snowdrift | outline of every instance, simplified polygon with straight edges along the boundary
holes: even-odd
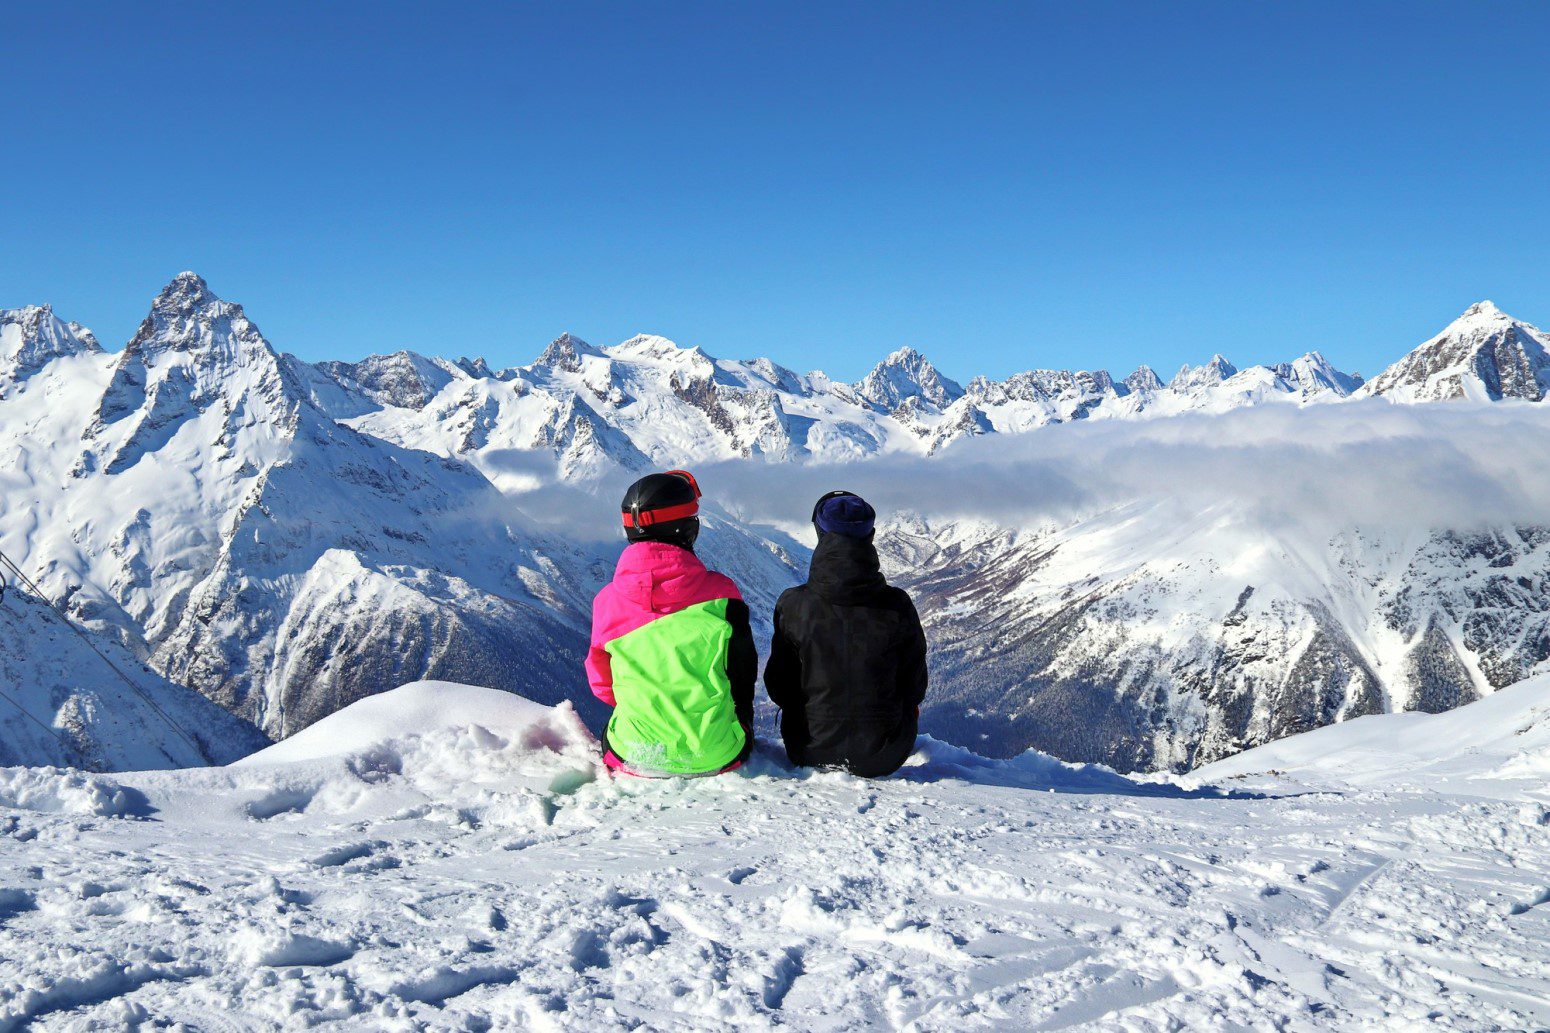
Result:
[[[1550,799],[1550,676],[1540,676],[1506,687],[1474,703],[1442,714],[1403,713],[1367,716],[1277,741],[1196,770],[1192,779],[1209,783],[1266,774],[1312,782],[1336,782],[1359,786],[1391,786],[1515,798]]]
[[[237,762],[243,765],[272,765],[337,757],[406,738],[475,727],[536,746],[547,745],[557,751],[593,741],[568,702],[548,707],[507,691],[425,679],[354,703],[285,740]]]

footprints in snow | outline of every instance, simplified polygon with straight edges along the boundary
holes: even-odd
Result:
[[[18,915],[36,908],[36,896],[29,891],[20,889],[0,889],[0,925]]]
[[[338,869],[345,874],[358,874],[396,869],[403,863],[395,854],[381,852],[392,846],[385,841],[376,840],[344,844],[329,849],[311,859],[309,865],[316,869]]]
[[[1527,913],[1534,909],[1550,903],[1550,886],[1541,889],[1526,901],[1517,902],[1512,905],[1509,911],[1510,916],[1516,917]]]
[[[781,1009],[797,978],[805,973],[805,950],[800,947],[789,947],[778,954],[764,983],[761,994],[765,1007],[773,1011]]]
[[[284,787],[274,789],[247,804],[245,810],[250,818],[257,821],[266,821],[285,814],[298,814],[304,812],[316,795],[317,788]]]
[[[37,828],[24,825],[19,815],[12,814],[0,816],[0,836],[7,836],[19,843],[25,843],[36,839],[38,832]]]

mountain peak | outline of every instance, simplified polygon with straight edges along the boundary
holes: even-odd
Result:
[[[1363,382],[1361,376],[1347,374],[1337,368],[1318,350],[1313,350],[1292,362],[1273,367],[1280,376],[1296,385],[1306,395],[1315,395],[1329,390],[1341,397],[1347,396],[1360,387]]]
[[[423,408],[435,395],[452,382],[454,375],[448,368],[459,368],[453,364],[431,359],[406,349],[389,354],[368,356],[356,363],[328,362],[318,364],[317,368],[336,380],[353,386],[380,404],[412,409]]]
[[[167,444],[181,426],[215,410],[227,430],[218,433],[207,427],[223,444],[223,456],[236,456],[231,435],[254,426],[273,440],[295,433],[301,413],[310,403],[294,371],[235,303],[219,300],[197,274],[185,271],[174,278],[155,298],[148,315],[118,357],[87,434],[103,470],[112,474],[129,468]]]
[[[1210,387],[1221,382],[1238,373],[1238,369],[1221,354],[1217,352],[1207,364],[1199,367],[1192,367],[1187,364],[1183,365],[1169,384],[1170,389],[1177,392],[1185,392]]]
[[[263,352],[275,357],[274,351],[237,303],[224,301],[212,292],[203,277],[186,270],[174,277],[153,300],[149,313],[125,349],[124,360],[137,356],[143,360],[155,355],[173,352],[188,353],[206,353],[223,363],[239,352]]]
[[[924,355],[912,347],[904,346],[891,353],[853,388],[859,397],[883,409],[893,410],[910,398],[920,398],[942,408],[964,395],[963,387],[940,373]]]
[[[1513,397],[1538,402],[1550,395],[1550,335],[1512,318],[1487,299],[1474,304],[1436,336],[1420,345],[1365,385],[1364,393],[1407,402],[1451,399],[1494,400]]]
[[[99,353],[102,349],[98,340],[90,329],[73,320],[64,325],[81,341],[88,351]]]
[[[698,346],[685,346],[658,334],[642,333],[634,336],[608,350],[612,352],[652,358],[671,358],[683,355],[696,356],[705,356],[704,351]]]
[[[462,356],[454,364],[465,373],[475,379],[489,379],[497,377],[495,373],[488,364],[485,358],[481,356],[470,359],[468,356]]]
[[[1462,314],[1461,319],[1474,317],[1493,318],[1510,318],[1493,302],[1489,300],[1482,300],[1473,304]]]
[[[1319,350],[1313,350],[1306,353],[1301,357],[1285,365],[1294,370],[1312,372],[1328,376],[1332,376],[1337,373],[1345,377]]]
[[[600,351],[585,341],[568,332],[564,332],[552,341],[533,364],[553,370],[578,371],[581,367],[581,357],[601,355]]]
[[[1154,391],[1161,390],[1164,386],[1163,382],[1156,372],[1149,365],[1143,364],[1123,379],[1123,384],[1132,391]]]
[[[102,350],[91,332],[78,323],[61,321],[48,304],[11,310],[0,310],[0,372],[26,376],[54,359],[82,353],[94,353]]]
[[[164,311],[187,311],[222,300],[209,290],[207,282],[195,272],[185,271],[176,275],[158,294],[153,302],[153,309]]]

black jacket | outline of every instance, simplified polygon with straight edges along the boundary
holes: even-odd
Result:
[[[788,755],[795,765],[843,766],[858,775],[877,777],[895,772],[912,751],[918,728],[918,710],[927,688],[926,641],[910,595],[885,583],[872,540],[824,533],[812,558],[808,583],[785,591],[776,605],[771,655],[765,670],[766,691],[782,712],[781,731]]]
[[[726,617],[732,628],[732,636],[728,646],[727,669],[736,715],[747,734],[748,746],[743,754],[745,758],[753,742],[754,700],[758,671],[758,657],[750,623],[750,610],[742,599],[728,600]]]

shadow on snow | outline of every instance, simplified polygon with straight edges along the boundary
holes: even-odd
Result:
[[[923,734],[917,738],[915,750],[897,773],[879,781],[899,781],[926,784],[960,781],[969,784],[1059,793],[1182,799],[1267,799],[1269,794],[1209,786],[1191,789],[1161,779],[1152,781],[1124,776],[1103,765],[1065,762],[1033,750],[1010,759],[991,759]],[[791,765],[779,745],[760,741],[744,773],[780,778],[807,778],[816,771]]]

